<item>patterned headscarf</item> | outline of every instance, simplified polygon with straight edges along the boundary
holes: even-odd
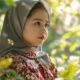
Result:
[[[32,9],[37,3],[41,3],[46,10],[48,11],[46,7],[46,3],[42,0],[20,0],[22,1],[17,1],[16,4],[16,6],[11,7],[7,12],[4,20],[3,27],[0,38],[0,52],[1,50],[5,51],[3,50],[7,50],[17,47],[15,48],[21,49],[27,46],[27,44],[26,46],[22,39],[22,33],[24,26],[24,25],[26,21],[27,17]]]

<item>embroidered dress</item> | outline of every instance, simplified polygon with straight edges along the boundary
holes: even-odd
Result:
[[[57,76],[57,71],[54,65],[55,64],[52,64],[48,58],[48,57],[46,54],[44,58],[36,59],[32,60],[30,59],[26,59],[21,56],[17,54],[11,55],[13,54],[9,54],[4,57],[12,57],[13,58],[13,62],[11,66],[9,67],[14,70],[24,78],[24,80],[55,80],[55,79]],[[39,54],[37,54],[34,52],[28,52],[27,51],[26,56],[31,57],[39,56]]]

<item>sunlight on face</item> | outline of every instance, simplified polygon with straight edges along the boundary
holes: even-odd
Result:
[[[35,10],[34,14],[32,14],[32,16],[27,19],[23,32],[23,38],[26,44],[26,45],[31,46],[37,46],[41,44],[43,44],[43,42],[47,39],[48,33],[49,22],[48,13],[44,10],[39,9]]]

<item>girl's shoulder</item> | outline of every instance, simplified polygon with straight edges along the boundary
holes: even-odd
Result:
[[[45,52],[46,54],[43,58],[43,59],[47,65],[47,66],[52,73],[52,75],[53,73],[56,78],[57,76],[57,72],[58,74],[56,66],[54,63],[55,62],[52,62],[51,58],[50,60],[50,55],[49,54]]]
[[[7,53],[9,54],[5,54],[4,56],[0,56],[0,64],[2,64],[4,65],[5,63],[10,65],[8,65],[9,67],[12,63],[16,62],[15,63],[22,61],[22,57],[20,55],[16,54],[12,53],[14,54],[11,53]],[[1,62],[2,62],[3,63],[1,63]]]
[[[45,55],[43,57],[44,60],[48,62],[50,62],[50,58],[49,53],[48,53],[44,51],[43,52]]]

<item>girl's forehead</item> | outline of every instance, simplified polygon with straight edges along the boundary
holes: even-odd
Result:
[[[49,21],[49,15],[48,14],[45,10],[41,9],[38,9],[36,10],[32,13],[31,18],[37,20],[43,19],[47,21]]]

